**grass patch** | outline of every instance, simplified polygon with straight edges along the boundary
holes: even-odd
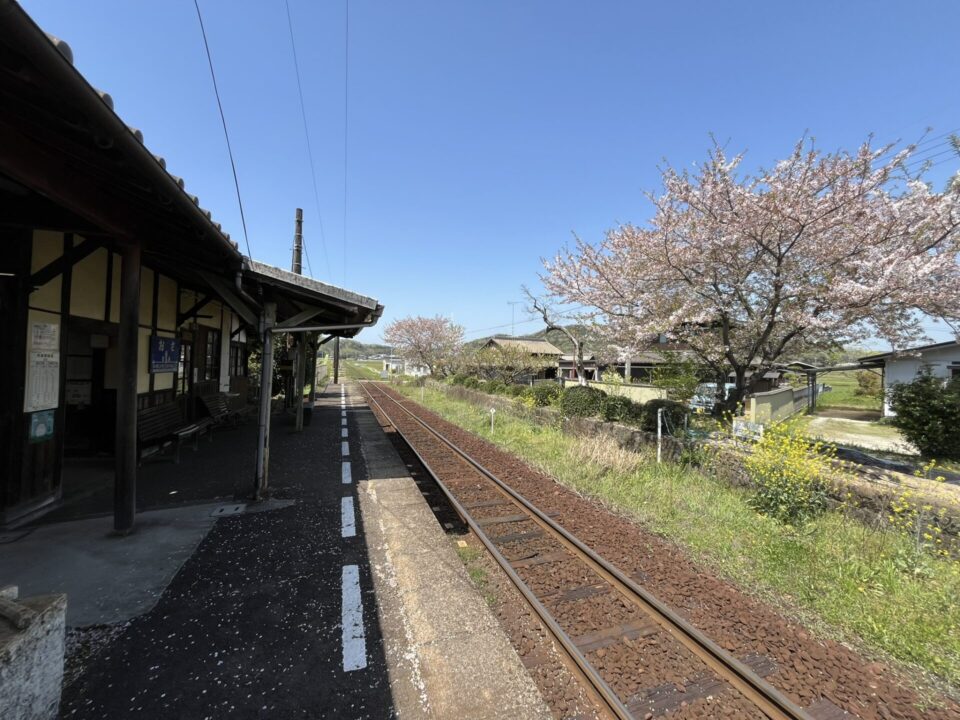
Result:
[[[379,380],[381,371],[383,367],[382,361],[371,361],[349,360],[345,359],[341,361],[341,373],[344,379],[353,380]]]
[[[880,398],[859,395],[855,394],[858,387],[855,371],[840,371],[823,374],[818,380],[832,387],[831,391],[821,394],[818,399],[817,407],[822,409],[831,408],[844,408],[870,410],[880,410],[882,406]]]
[[[464,547],[457,546],[456,549],[457,554],[467,570],[469,576],[471,580],[476,586],[483,596],[485,601],[489,606],[493,606],[496,602],[496,597],[489,588],[489,577],[486,570],[482,565],[480,561],[484,554],[480,549],[468,546]]]
[[[867,645],[936,674],[955,686],[960,684],[960,562],[916,554],[907,539],[889,528],[870,527],[839,512],[827,512],[798,532],[757,514],[748,504],[748,491],[732,488],[699,471],[670,463],[657,465],[649,454],[626,452],[609,439],[565,437],[557,428],[539,425],[498,412],[494,432],[490,433],[488,411],[428,388],[423,403],[444,418],[525,459],[574,490],[597,499],[686,548],[698,560],[720,572],[750,592],[762,594],[785,606],[799,609],[808,621],[823,625],[839,637],[859,638]],[[404,386],[400,391],[419,401],[420,389]]]

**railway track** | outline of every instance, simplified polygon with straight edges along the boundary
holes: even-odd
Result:
[[[777,669],[764,656],[733,657],[641,586],[642,578],[630,577],[598,555],[455,444],[376,383],[360,383],[373,408],[397,431],[434,479],[456,511],[512,581],[562,651],[568,667],[582,683],[604,715],[627,720],[655,717],[681,709],[690,716],[717,717],[824,720],[834,714],[803,710],[763,678]]]

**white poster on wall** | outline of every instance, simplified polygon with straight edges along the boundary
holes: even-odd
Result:
[[[59,351],[59,325],[54,323],[33,322],[31,329],[31,348],[34,350],[42,350]]]
[[[58,406],[60,366],[59,351],[39,350],[32,350],[29,354],[29,361],[26,387],[24,412],[32,412],[56,408]]]

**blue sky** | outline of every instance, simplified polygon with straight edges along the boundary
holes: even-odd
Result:
[[[960,4],[949,2],[660,3],[547,1],[422,2],[349,2],[349,105],[345,232],[344,221],[345,2],[290,1],[316,170],[326,250],[321,235],[298,99],[284,0],[200,0],[237,164],[253,256],[288,268],[295,206],[303,207],[309,260],[314,276],[379,298],[388,308],[380,325],[359,338],[375,342],[388,321],[407,314],[445,314],[465,326],[469,338],[510,330],[511,301],[521,299],[520,285],[536,286],[540,262],[576,235],[593,241],[618,222],[643,223],[651,213],[641,193],[658,187],[658,162],[686,166],[703,158],[712,132],[733,150],[747,149],[748,168],[782,157],[806,130],[825,148],[854,147],[872,131],[880,141],[913,141],[932,126],[932,136],[960,128],[960,100],[954,89],[960,66],[954,43]],[[71,44],[77,66],[95,86],[110,92],[121,117],[144,132],[146,142],[243,246],[240,214],[195,10],[192,1],[24,0],[23,5],[42,27]],[[960,164],[947,154],[929,176],[939,186]],[[539,328],[516,306],[517,333]]]

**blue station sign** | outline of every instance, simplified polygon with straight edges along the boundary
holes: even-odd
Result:
[[[177,372],[180,358],[181,342],[178,338],[151,336],[150,341],[150,373],[160,373]]]

